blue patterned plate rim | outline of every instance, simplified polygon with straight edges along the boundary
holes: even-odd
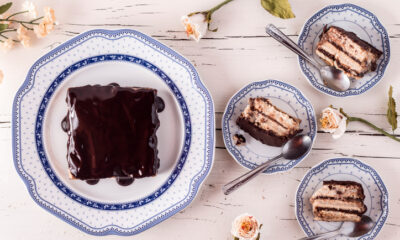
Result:
[[[314,75],[310,72],[303,58],[299,57],[298,59],[300,68],[303,74],[308,80],[311,85],[318,90],[322,92],[331,96],[340,97],[344,97],[360,95],[375,86],[383,77],[386,69],[389,63],[390,57],[390,41],[388,33],[383,25],[375,15],[371,12],[359,6],[353,4],[347,3],[348,4],[330,5],[320,10],[309,18],[303,26],[300,34],[298,40],[298,45],[303,48],[303,45],[309,33],[310,26],[315,23],[315,21],[330,12],[339,12],[338,10],[345,11],[349,9],[354,9],[359,11],[363,13],[367,17],[375,23],[374,28],[378,30],[382,39],[382,43],[383,59],[377,68],[376,74],[373,78],[357,89],[351,89],[344,92],[339,92],[326,87],[322,84],[318,82]]]
[[[387,219],[389,211],[389,201],[388,203],[389,195],[387,189],[382,179],[378,173],[372,167],[365,163],[359,160],[351,158],[332,158],[324,161],[311,168],[305,175],[301,181],[297,189],[295,199],[295,210],[296,218],[304,233],[309,237],[314,235],[309,226],[304,219],[303,215],[299,212],[303,209],[303,192],[307,186],[308,182],[314,174],[314,172],[319,171],[326,168],[327,166],[332,165],[351,164],[363,169],[374,175],[375,179],[374,180],[376,184],[378,180],[378,187],[384,197],[381,199],[381,203],[382,213],[379,218],[375,226],[369,233],[362,236],[357,239],[374,239],[378,234],[384,225]],[[372,230],[373,234],[370,234]],[[309,180],[306,182],[307,178]],[[364,238],[367,236],[369,238]]]
[[[25,184],[32,199],[40,206],[57,217],[77,228],[89,234],[102,236],[114,234],[115,235],[128,236],[140,233],[169,218],[185,208],[193,201],[197,194],[200,187],[209,174],[213,164],[215,143],[215,127],[214,104],[210,93],[201,80],[199,75],[195,68],[188,60],[178,53],[160,42],[138,31],[129,29],[112,30],[98,29],[94,29],[86,32],[74,37],[60,45],[46,54],[35,62],[30,69],[24,82],[17,92],[13,101],[12,130],[12,143],[14,163],[16,170]],[[176,61],[178,60],[186,65],[193,74],[193,78],[194,82],[201,92],[204,101],[208,107],[205,111],[206,130],[205,140],[208,146],[205,150],[204,163],[201,175],[194,176],[190,182],[192,188],[185,198],[182,205],[170,211],[159,213],[160,217],[152,221],[146,220],[148,222],[139,228],[137,227],[142,224],[127,229],[114,225],[109,225],[98,229],[94,229],[80,220],[70,215],[66,212],[40,198],[36,191],[36,183],[32,177],[24,170],[19,157],[21,147],[17,148],[20,141],[18,136],[22,135],[18,132],[19,128],[20,104],[25,92],[33,88],[35,82],[31,74],[35,72],[35,68],[53,57],[58,53],[62,53],[68,47],[73,45],[89,36],[96,35],[105,35],[110,38],[117,36],[125,37],[134,36],[135,39],[143,39],[142,42],[156,50],[165,52],[169,59]],[[46,202],[50,207],[44,205],[40,201]],[[31,87],[29,85],[31,79],[32,81]]]
[[[246,85],[234,94],[229,100],[225,108],[223,116],[221,122],[224,145],[229,153],[235,160],[238,164],[245,168],[250,169],[254,169],[257,165],[251,162],[247,161],[243,155],[236,150],[234,145],[230,144],[231,140],[230,132],[229,131],[229,127],[227,123],[232,116],[234,111],[234,106],[239,100],[239,99],[234,103],[234,99],[244,92],[251,91],[251,88],[258,85],[266,88],[272,86],[281,86],[291,90],[296,94],[296,99],[301,98],[309,106],[307,106],[311,112],[310,121],[310,136],[312,139],[312,146],[316,139],[317,135],[317,127],[315,113],[314,109],[311,103],[300,90],[293,86],[287,83],[276,80],[268,80],[260,81],[251,83]],[[312,147],[311,147],[309,151],[301,158],[292,161],[288,164],[284,165],[280,164],[269,167],[264,173],[269,174],[280,172],[288,171],[294,167],[304,159],[306,158],[311,151]],[[308,110],[306,114],[309,114]]]

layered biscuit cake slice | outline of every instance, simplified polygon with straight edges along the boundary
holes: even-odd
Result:
[[[335,26],[331,26],[328,28],[325,27],[323,32],[320,37],[320,40],[316,48],[316,54],[329,65],[337,68],[345,72],[350,77],[356,79],[362,78],[368,71],[375,71],[377,61],[383,53],[367,42],[361,39],[354,33],[346,31],[343,29]]]
[[[255,98],[250,98],[249,103],[239,117],[236,122],[239,127],[251,135],[251,136],[265,144],[273,146],[281,146],[298,133],[301,132],[300,125],[301,120],[291,116],[273,105],[271,103],[268,99],[260,97]]]
[[[310,199],[312,206],[314,216],[314,220],[321,221],[339,222],[344,221],[358,222],[361,220],[361,216],[366,212],[367,208],[364,203],[365,196],[361,184],[351,181],[335,181],[324,181],[322,187],[314,193]]]

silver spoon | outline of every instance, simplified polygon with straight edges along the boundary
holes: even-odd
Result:
[[[346,222],[342,223],[341,227],[337,230],[321,234],[316,235],[309,237],[302,238],[299,240],[311,240],[324,239],[331,238],[336,236],[343,235],[349,237],[359,237],[367,233],[373,228],[375,224],[369,216],[363,215],[360,222],[354,223],[356,222]]]
[[[299,158],[306,154],[310,148],[312,144],[311,138],[307,135],[297,135],[291,139],[283,146],[281,154],[273,158],[268,160],[256,168],[239,177],[225,185],[224,185],[222,189],[225,195],[227,195],[231,193],[252,179],[256,176],[263,172],[274,162],[282,157],[289,160],[294,160]]]
[[[266,26],[266,32],[272,37],[279,42],[297,54],[310,63],[319,70],[322,78],[325,85],[330,88],[337,91],[345,91],[349,89],[350,85],[350,80],[346,74],[342,71],[334,67],[330,66],[322,66],[316,61],[311,57],[302,49],[288,37],[278,29],[278,28],[271,24]]]

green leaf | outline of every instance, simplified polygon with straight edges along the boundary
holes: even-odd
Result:
[[[234,237],[234,240],[239,240],[239,238],[238,237]]]
[[[9,10],[12,5],[12,2],[8,2],[10,3],[7,3],[3,5],[0,6],[0,14],[2,14]]]
[[[295,16],[293,12],[292,11],[291,6],[288,0],[261,0],[261,4],[263,7],[265,9],[270,13],[275,16],[285,19],[294,18]]]
[[[7,29],[8,28],[8,24],[0,24],[0,32],[1,32]]]
[[[397,115],[398,117],[396,110],[396,103],[393,97],[392,98],[393,91],[393,87],[391,86],[390,85],[389,92],[388,108],[387,113],[387,119],[389,123],[392,127],[392,131],[395,131],[393,130],[397,129]]]

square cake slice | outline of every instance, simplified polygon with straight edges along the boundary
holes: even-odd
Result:
[[[351,181],[336,181],[332,180],[330,181],[324,181],[322,187],[314,193],[310,199],[312,206],[314,216],[314,220],[336,222],[347,221],[358,222],[361,220],[361,216],[368,210],[364,202],[365,196],[361,184]]]
[[[289,115],[272,104],[267,98],[258,97],[256,98],[250,98],[249,103],[237,119],[236,124],[243,130],[248,133],[254,138],[265,144],[279,147],[283,145],[291,138],[302,131],[300,127],[301,120]]]
[[[359,79],[363,77],[367,72],[376,70],[377,61],[383,53],[367,42],[359,38],[355,33],[346,31],[344,29],[334,26],[330,26],[329,28],[325,27],[316,48],[316,54],[329,65],[337,68],[343,71],[349,78]]]
[[[116,84],[112,84],[105,86],[91,85],[69,88],[67,96],[68,113],[62,124],[63,129],[68,133],[67,157],[70,175],[71,179],[92,180],[114,177],[132,182],[134,178],[140,178],[156,175],[160,164],[158,156],[156,132],[160,124],[158,116],[159,102],[157,95],[157,90],[148,88],[121,87]]]

